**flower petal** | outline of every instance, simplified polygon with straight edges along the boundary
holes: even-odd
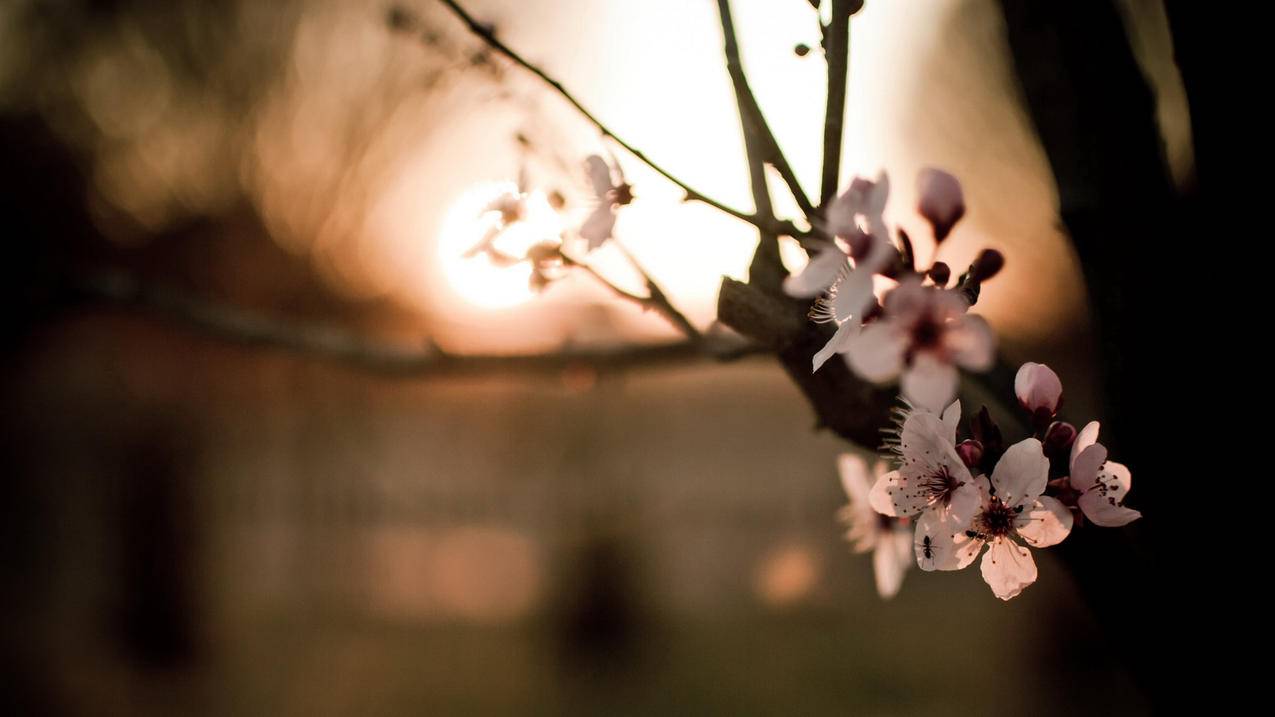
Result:
[[[862,457],[849,453],[840,453],[837,458],[837,466],[842,486],[851,504],[868,504],[868,496],[875,478],[869,472],[868,464]]]
[[[785,278],[783,284],[784,293],[797,298],[813,298],[828,290],[836,281],[842,272],[848,269],[847,255],[838,247],[831,245],[814,255],[802,270]]]
[[[585,159],[585,169],[594,193],[599,199],[606,200],[609,192],[613,187],[610,167],[603,158],[597,155],[591,155]]]
[[[929,507],[931,500],[927,494],[915,488],[915,480],[904,477],[900,471],[896,470],[886,474],[875,482],[869,492],[869,503],[876,512],[889,516],[908,516],[913,515]]]
[[[1015,393],[1021,405],[1028,411],[1034,413],[1040,410],[1045,410],[1051,416],[1056,413],[1063,391],[1061,381],[1055,372],[1046,365],[1039,363],[1027,362],[1021,366],[1015,377]]]
[[[1079,498],[1079,505],[1085,516],[1097,525],[1104,527],[1119,527],[1141,517],[1141,512],[1122,506],[1122,501],[1131,486],[1131,474],[1127,467],[1117,462],[1107,461],[1098,473],[1092,489],[1087,491]]]
[[[1108,453],[1106,448],[1100,443],[1092,443],[1072,459],[1070,469],[1070,482],[1073,488],[1082,492],[1090,490],[1094,485],[1100,469],[1107,458]]]
[[[1042,496],[1024,510],[1015,521],[1015,530],[1030,545],[1040,548],[1055,545],[1067,537],[1073,525],[1073,517],[1071,511],[1059,501],[1051,497]]]
[[[946,425],[936,414],[919,408],[908,413],[899,434],[899,448],[901,456],[900,473],[909,478],[919,478],[943,472],[963,483],[971,482],[970,473],[957,454]]]
[[[869,324],[856,336],[850,342],[845,352],[848,364],[861,377],[871,382],[882,383],[890,381],[897,377],[903,367],[904,352],[906,347],[906,337],[890,320],[881,320]]]
[[[931,352],[922,352],[915,357],[912,364],[903,374],[901,384],[902,394],[915,405],[938,412],[951,402],[956,395],[959,384],[959,373],[955,366],[942,360]]]
[[[884,599],[889,599],[899,591],[904,574],[912,562],[912,535],[909,529],[895,529],[878,541],[873,556],[874,575],[878,594]]]
[[[875,302],[875,296],[873,292],[873,273],[866,269],[860,268],[849,272],[835,284],[835,294],[832,298],[833,313],[836,319],[843,321],[850,318],[861,320],[868,310]]]
[[[981,510],[983,503],[981,494],[975,483],[971,481],[962,485],[953,491],[946,509],[947,514],[955,525],[959,526],[963,530],[968,527],[975,517]]]
[[[1037,570],[1030,552],[1007,538],[1001,537],[992,541],[990,549],[984,554],[981,564],[982,575],[997,597],[1003,600],[1008,600],[1018,595],[1026,587],[1037,580]]]
[[[955,446],[956,441],[955,438],[961,415],[961,406],[959,400],[950,404],[942,413],[941,419],[946,428],[950,431],[948,438]]]
[[[953,320],[944,333],[943,343],[950,353],[954,363],[969,370],[980,372],[990,369],[995,360],[995,334],[989,324],[980,315],[966,314]]]
[[[580,228],[579,233],[581,237],[586,239],[590,250],[595,249],[608,239],[611,235],[615,224],[616,217],[609,203],[603,202],[597,206],[587,218]]]
[[[1073,465],[1080,453],[1090,446],[1097,442],[1099,431],[1099,422],[1092,421],[1085,425],[1076,436],[1073,442],[1070,453],[1069,464]]]
[[[1027,438],[1009,447],[994,467],[991,482],[997,497],[1007,505],[1012,507],[1034,500],[1044,491],[1048,479],[1049,462],[1043,453],[1041,442],[1034,438]]]
[[[925,571],[941,570],[945,571],[963,569],[973,562],[984,545],[984,540],[966,534],[966,526],[957,524],[946,514],[940,511],[927,511],[918,519],[913,545],[918,566]]]
[[[815,353],[812,359],[812,373],[817,372],[822,365],[835,354],[845,352],[853,339],[859,334],[861,327],[857,319],[850,319],[843,322],[825,346]]]

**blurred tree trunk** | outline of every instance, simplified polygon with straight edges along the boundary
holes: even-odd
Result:
[[[1157,710],[1165,707],[1168,670],[1180,653],[1181,625],[1163,622],[1167,613],[1157,609],[1178,587],[1165,584],[1161,562],[1170,521],[1164,498],[1185,468],[1164,443],[1172,423],[1182,412],[1178,392],[1170,388],[1169,377],[1194,370],[1186,353],[1174,353],[1182,331],[1183,312],[1202,288],[1182,285],[1184,250],[1196,238],[1197,212],[1195,197],[1178,195],[1173,186],[1155,113],[1156,103],[1133,54],[1119,11],[1112,2],[1059,3],[1001,0],[1008,38],[1029,115],[1034,122],[1058,184],[1060,217],[1075,246],[1086,281],[1103,374],[1103,440],[1116,459],[1130,466],[1136,478],[1130,500],[1146,517],[1123,531],[1081,530],[1060,546],[1079,588]]]

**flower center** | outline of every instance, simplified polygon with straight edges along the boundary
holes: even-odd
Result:
[[[931,315],[926,314],[913,325],[912,332],[912,346],[914,350],[932,349],[939,345],[943,334],[943,327]]]
[[[960,486],[960,482],[952,476],[946,466],[940,466],[936,472],[921,477],[918,481],[918,487],[928,495],[931,502],[940,502],[945,505],[950,502],[952,493]]]
[[[993,497],[989,505],[978,518],[975,522],[976,531],[986,537],[994,537],[1007,535],[1012,531],[1015,519],[1021,511],[1021,507],[1012,508],[1003,503],[999,498]]]

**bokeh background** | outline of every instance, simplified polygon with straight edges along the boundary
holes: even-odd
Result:
[[[678,337],[661,319],[620,301],[581,273],[534,295],[525,270],[465,257],[484,198],[515,181],[564,196],[563,227],[589,211],[582,159],[607,148],[595,131],[528,75],[488,51],[435,1],[194,2],[17,0],[0,5],[0,204],[5,213],[3,410],[5,698],[20,714],[1009,714],[1140,713],[1148,708],[1064,569],[1040,552],[1041,580],[1008,605],[995,599],[976,573],[910,574],[896,600],[877,599],[868,558],[851,553],[833,516],[843,501],[833,459],[849,445],[815,429],[812,411],[773,360],[759,356],[724,362],[662,347]],[[990,245],[1009,260],[978,306],[1000,332],[1008,360],[1047,360],[1063,376],[1073,417],[1096,412],[1093,349],[1079,264],[1059,223],[1051,170],[1021,103],[998,4],[983,0],[870,3],[854,20],[844,177],[887,170],[893,181],[889,220],[924,238],[924,222],[912,212],[916,170],[939,165],[963,179],[970,214],[936,255],[956,268]],[[748,207],[747,171],[713,3],[475,0],[466,5],[523,55],[546,68],[619,133],[693,185],[735,206]],[[697,203],[623,153],[617,156],[639,199],[623,211],[615,234],[699,326],[710,326],[721,276],[745,278],[755,232]],[[825,74],[818,48],[818,19],[806,2],[734,2],[745,66],[763,108],[808,191],[818,180]],[[1160,4],[1118,3],[1143,72],[1154,90],[1167,159],[1177,182],[1192,177],[1190,124]],[[589,258],[618,285],[642,289],[615,247]]]

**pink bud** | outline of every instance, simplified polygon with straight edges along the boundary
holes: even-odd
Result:
[[[1043,412],[1052,417],[1056,412],[1062,396],[1062,387],[1060,379],[1054,371],[1044,364],[1028,362],[1022,365],[1015,378],[1015,392],[1021,405],[1031,413]]]
[[[929,221],[933,227],[935,241],[940,242],[947,237],[953,227],[963,216],[966,210],[959,181],[952,175],[942,170],[927,167],[918,174],[919,213]]]
[[[959,456],[966,467],[972,470],[976,469],[982,459],[984,450],[982,445],[979,441],[967,439],[956,446],[956,450]]]

